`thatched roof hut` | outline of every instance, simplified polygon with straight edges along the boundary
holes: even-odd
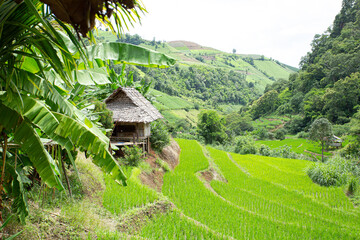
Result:
[[[328,143],[329,146],[334,147],[338,147],[336,148],[342,147],[342,142],[344,141],[340,138],[334,135],[330,137]]]
[[[120,87],[112,93],[105,101],[107,108],[113,112],[113,118],[114,122],[118,122],[149,123],[163,117],[155,107],[134,88],[124,88]]]
[[[113,120],[115,124],[112,134],[110,138],[112,144],[117,146],[130,145],[143,145],[144,150],[148,151],[150,132],[150,123],[163,117],[155,107],[134,88],[124,88],[120,87],[111,94],[105,101],[107,108],[113,112]]]

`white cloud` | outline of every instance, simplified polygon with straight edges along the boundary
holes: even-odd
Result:
[[[304,0],[300,1],[288,0],[186,0],[179,1],[168,0],[142,0],[149,13],[142,17],[142,25],[136,25],[134,29],[130,29],[130,33],[139,35],[150,40],[154,37],[158,40],[187,40],[228,52],[235,48],[238,53],[251,54],[249,53],[260,54],[273,58],[297,67],[300,60],[310,49],[310,44],[315,34],[322,33],[331,25],[336,15],[341,9],[342,0]]]

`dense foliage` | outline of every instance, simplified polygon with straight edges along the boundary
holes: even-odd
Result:
[[[163,148],[169,144],[170,142],[170,136],[167,128],[163,121],[159,120],[151,123],[151,134],[150,138],[151,148],[157,152],[161,152]]]
[[[227,138],[227,135],[225,131],[224,120],[222,117],[220,117],[216,111],[211,110],[205,111],[204,109],[199,115],[199,121],[197,126],[198,134],[202,137],[204,138],[206,144],[218,143],[223,144]]]
[[[73,158],[78,150],[86,151],[92,158],[93,162],[115,178],[125,183],[126,178],[119,165],[109,151],[109,140],[91,119],[93,116],[84,96],[86,86],[97,86],[106,83],[111,83],[108,78],[109,64],[125,63],[151,67],[163,67],[168,65],[170,58],[162,54],[153,52],[143,48],[123,43],[106,43],[84,47],[75,35],[73,30],[86,34],[88,29],[95,27],[86,25],[86,30],[77,23],[71,27],[54,16],[60,12],[53,13],[38,0],[15,1],[7,0],[0,3],[0,121],[1,167],[0,190],[0,224],[4,220],[2,216],[17,215],[23,223],[28,213],[27,196],[30,175],[39,177],[43,184],[60,191],[64,189],[63,178],[65,178],[69,189],[68,180],[64,166],[65,158],[77,169]],[[119,1],[111,2],[101,0],[98,4],[86,2],[86,4],[95,4],[98,10],[83,17],[87,20],[90,15],[92,25],[94,13],[103,16],[103,12],[99,9],[109,10],[108,16],[114,15],[119,30],[130,21],[135,21],[139,16],[137,11],[143,9],[135,0],[136,9],[125,10]],[[53,9],[62,9],[66,5],[49,6]],[[103,20],[111,27],[113,26],[108,18]],[[86,12],[76,12],[77,17]],[[113,9],[108,9],[111,4]]]
[[[353,189],[357,187],[356,182],[359,183],[360,172],[360,168],[356,163],[356,159],[348,159],[338,156],[336,156],[328,160],[326,163],[317,162],[313,164],[307,169],[307,173],[310,178],[316,183],[322,186],[339,186],[344,185],[348,183],[353,183],[349,185],[350,189],[349,192],[353,193],[357,189]]]
[[[147,81],[152,81],[155,89],[174,96],[184,96],[209,102],[210,104],[215,105],[223,103],[242,104],[246,104],[255,98],[257,94],[256,90],[250,87],[243,74],[235,71],[204,66],[194,65],[192,66],[177,66],[167,69],[142,69],[146,74]]]
[[[322,147],[322,161],[324,161],[323,157],[323,153],[326,142],[330,141],[333,135],[331,123],[325,118],[318,118],[320,119],[316,119],[311,125],[309,132],[309,137],[311,140],[320,142]]]
[[[274,105],[264,111],[263,108],[264,103],[260,99],[252,105],[252,112],[255,117],[271,112],[302,114],[307,124],[320,117],[327,117],[332,123],[343,124],[350,121],[350,119],[356,111],[355,106],[360,105],[360,50],[358,47],[360,43],[360,1],[356,0],[343,0],[342,9],[335,19],[332,26],[325,33],[316,35],[311,45],[312,49],[301,61],[301,69],[299,73],[291,75],[288,81],[284,81],[280,84],[277,82],[266,88],[266,92],[262,99],[272,93]]]
[[[143,162],[144,158],[144,154],[141,148],[137,146],[125,146],[122,148],[123,154],[124,152],[124,157],[120,159],[120,162],[125,165],[129,166],[133,166],[135,167],[139,165],[142,160]]]

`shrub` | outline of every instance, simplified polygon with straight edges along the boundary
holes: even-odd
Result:
[[[151,132],[150,141],[152,149],[158,152],[161,152],[164,147],[170,143],[170,136],[166,127],[165,124],[159,121],[156,121],[151,123]]]
[[[275,138],[279,140],[284,140],[285,138],[286,130],[284,129],[278,129],[275,133]]]
[[[160,167],[164,169],[165,172],[170,172],[171,170],[171,169],[167,162],[164,161],[158,158],[157,157],[156,162]]]
[[[312,180],[314,182],[322,186],[340,186],[346,184],[357,170],[356,166],[352,164],[351,160],[346,159],[339,156],[335,156],[327,161],[326,163],[322,163],[318,162],[311,165],[307,170],[307,174]]]
[[[298,158],[297,154],[291,151],[291,147],[286,145],[284,146],[282,146],[273,150],[271,156],[274,157],[278,157],[285,158],[294,159]]]
[[[268,132],[268,137],[269,139],[273,139],[276,138],[274,133],[270,132]]]
[[[194,106],[195,109],[198,110],[200,109],[200,107],[199,103],[195,103]]]
[[[114,126],[113,119],[113,112],[107,109],[106,104],[103,102],[98,101],[100,100],[94,100],[93,102],[95,107],[94,108],[94,112],[93,116],[98,116],[98,120],[101,124],[105,130],[106,132],[107,137],[110,137],[111,135],[111,130],[112,130]]]
[[[125,147],[122,149],[124,153],[124,157],[121,160],[121,161],[124,165],[133,166],[138,166],[140,162],[144,159],[143,156],[144,156],[143,153],[142,149],[136,146],[131,147],[127,146],[123,146]]]
[[[257,152],[257,150],[254,139],[252,137],[248,136],[242,136],[238,138],[238,141],[235,148],[235,152],[241,154],[256,154]]]
[[[295,136],[298,138],[302,138],[307,139],[309,137],[309,133],[307,132],[302,131],[300,132]]]
[[[269,148],[271,147],[265,146],[267,145],[262,144],[259,149],[259,154],[263,156],[270,156],[272,152],[273,151]]]
[[[255,131],[254,132],[254,133],[258,138],[259,139],[261,140],[266,139],[269,137],[269,132],[264,128],[262,127],[260,128]]]
[[[322,163],[317,162],[319,163],[315,163],[308,168],[307,171],[308,176],[312,179],[312,181],[322,186],[338,186],[343,185],[346,181],[346,175],[340,172],[336,169],[336,166]]]

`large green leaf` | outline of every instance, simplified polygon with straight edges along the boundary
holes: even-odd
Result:
[[[25,219],[28,214],[28,208],[26,195],[26,191],[23,185],[22,179],[19,173],[12,165],[8,164],[6,164],[6,169],[7,173],[11,175],[12,180],[10,184],[9,184],[4,187],[7,187],[7,192],[11,194],[14,198],[14,200],[12,204],[12,210],[19,218],[22,223],[25,223]]]
[[[108,150],[109,142],[108,138],[95,126],[86,118],[80,121],[62,114],[51,112],[41,101],[25,95],[22,95],[22,99],[24,103],[24,107],[22,109],[18,109],[18,105],[11,102],[2,101],[8,104],[9,109],[5,109],[8,107],[3,106],[4,110],[10,113],[15,117],[19,118],[16,112],[11,110],[10,109],[12,107],[21,113],[23,118],[37,126],[50,138],[54,140],[64,147],[65,147],[69,153],[73,148],[73,144],[76,146],[81,147],[94,155],[93,159],[94,163],[103,169],[108,173],[112,174],[114,178],[121,180],[125,183],[126,178],[119,165]],[[21,148],[29,154],[31,161],[32,159],[28,150],[27,142],[23,142],[25,137],[20,138],[23,127],[31,128],[31,126],[23,125],[18,126],[10,125],[6,126],[16,128],[15,135],[15,140],[19,143],[26,144]],[[42,179],[49,178],[39,172]],[[34,163],[35,168],[38,170],[39,165]]]
[[[108,80],[108,75],[106,69],[104,68],[95,68],[93,69],[80,70],[76,71],[77,78],[76,78],[78,82],[82,85],[99,85],[112,83]]]
[[[42,179],[48,186],[57,188],[60,190],[64,189],[64,188],[59,178],[60,172],[55,162],[51,157],[44,147],[41,141],[39,136],[31,124],[27,120],[22,118],[17,112],[11,109],[0,103],[0,112],[3,114],[0,114],[0,124],[9,130],[13,129],[14,133],[14,141],[20,145],[22,150],[28,155],[31,161]]]
[[[87,48],[89,60],[93,60],[97,59],[104,60],[112,60],[116,63],[123,63],[148,67],[152,67],[165,68],[175,64],[176,60],[164,54],[145,48],[131,44],[114,42],[104,43],[96,45],[93,45]]]
[[[93,158],[94,163],[100,167],[106,172],[112,175],[116,179],[121,180],[125,184],[126,177],[122,171],[120,166],[108,150],[109,144],[108,138],[99,131],[99,129],[92,125],[90,121],[86,119],[84,122],[77,121],[74,119],[59,113],[53,113],[59,121],[59,125],[55,131],[56,134],[62,137],[71,139],[72,142],[77,146],[81,146],[90,153],[94,155]]]
[[[52,110],[57,110],[69,116],[73,116],[74,112],[74,106],[65,99],[59,92],[59,88],[56,89],[48,80],[41,78],[36,75],[31,73],[24,70],[18,70],[19,77],[16,81],[16,85],[18,89],[25,91],[31,94],[31,95],[36,96],[40,98],[45,99],[51,102],[54,109]]]
[[[50,138],[54,140],[64,147],[70,152],[73,148],[73,144],[86,150],[90,153],[94,154],[93,160],[98,166],[102,168],[108,173],[112,174],[116,178],[120,180],[125,181],[126,178],[116,160],[112,156],[108,150],[109,140],[101,131],[86,118],[84,118],[80,121],[62,114],[51,112],[41,101],[25,95],[22,95],[22,99],[24,103],[24,107],[21,110],[16,103],[3,101],[3,104],[7,103],[7,107],[13,108],[20,112],[25,119],[37,126]],[[14,112],[10,112],[15,116],[17,116]],[[16,126],[8,126],[12,128]]]

